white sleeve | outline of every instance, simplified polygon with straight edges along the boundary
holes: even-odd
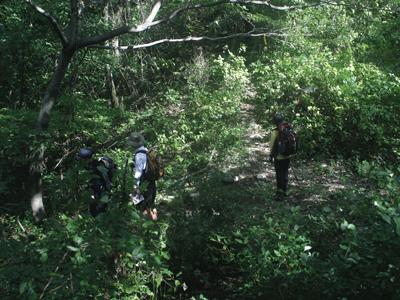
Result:
[[[134,179],[135,177],[136,185],[139,186],[140,182],[140,178],[142,175],[146,167],[146,165],[147,157],[145,153],[137,153],[135,156]]]

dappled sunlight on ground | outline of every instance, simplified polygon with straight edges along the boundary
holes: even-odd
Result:
[[[313,159],[308,160],[292,157],[289,172],[289,193],[284,201],[274,201],[276,183],[274,165],[268,161],[269,153],[269,132],[256,122],[251,110],[251,106],[247,106],[243,113],[244,145],[242,149],[222,163],[213,165],[195,176],[189,177],[173,195],[159,195],[166,215],[170,219],[169,238],[176,247],[172,257],[184,271],[189,288],[210,295],[215,295],[210,299],[235,299],[229,296],[231,288],[237,282],[241,285],[245,280],[237,270],[243,270],[234,262],[225,259],[228,254],[241,260],[246,254],[251,262],[253,254],[261,255],[260,251],[249,246],[245,237],[257,237],[251,241],[257,245],[261,234],[262,239],[272,239],[278,235],[282,247],[289,242],[285,237],[310,239],[305,246],[323,256],[336,255],[342,232],[338,231],[337,222],[341,224],[347,220],[354,226],[361,226],[355,218],[356,214],[362,214],[362,210],[357,210],[351,204],[357,197],[356,193],[350,194],[354,190],[359,191],[363,189],[361,181],[348,170],[345,163],[335,160],[324,162]],[[264,253],[262,257],[273,256],[281,248],[266,243],[263,247],[269,251]],[[164,198],[169,199],[169,203],[163,202]]]
[[[242,122],[245,133],[244,139],[246,154],[240,160],[220,166],[220,170],[225,170],[225,176],[222,181],[227,184],[238,185],[242,187],[256,185],[262,183],[265,190],[265,194],[271,196],[275,191],[275,176],[274,165],[268,161],[270,151],[269,146],[270,132],[258,124],[254,116],[254,107],[249,104],[244,104],[242,108]],[[329,163],[317,161],[312,159],[306,160],[294,156],[291,160],[291,166],[289,170],[289,195],[287,198],[287,202],[303,203],[323,203],[332,201],[330,195],[344,190],[357,184],[351,179],[351,175],[344,165],[337,162]]]

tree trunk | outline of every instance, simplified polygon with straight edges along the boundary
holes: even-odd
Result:
[[[33,215],[36,221],[42,220],[45,214],[45,210],[43,201],[42,180],[42,173],[45,167],[44,159],[44,155],[46,148],[44,132],[48,129],[51,110],[60,92],[61,85],[75,51],[71,48],[64,48],[60,54],[55,71],[47,88],[43,98],[41,107],[37,121],[36,126],[37,131],[36,138],[33,144],[31,155],[31,164],[30,168],[31,176],[31,207]]]
[[[110,106],[116,108],[120,107],[120,102],[117,93],[116,87],[112,70],[109,64],[106,68],[108,85],[111,93],[111,98],[109,102]],[[121,19],[123,10],[121,5],[117,5],[116,14],[110,3],[107,3],[103,11],[105,20],[112,23],[113,26],[117,25],[121,22],[120,17]],[[118,36],[109,41],[105,43],[109,46],[112,45],[114,49],[113,52],[114,57],[118,60],[120,55],[119,49],[119,40]]]
[[[116,89],[114,80],[113,73],[109,65],[107,65],[107,79],[111,93],[111,97],[110,106],[116,108],[120,107],[120,104]]]
[[[55,101],[59,95],[62,81],[66,73],[74,53],[74,50],[69,50],[63,49],[60,55],[58,60],[56,69],[48,86],[44,96],[39,114],[36,125],[36,129],[40,132],[47,130],[49,123],[50,117],[50,113]]]

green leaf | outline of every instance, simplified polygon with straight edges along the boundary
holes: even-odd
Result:
[[[140,260],[145,257],[145,255],[143,251],[144,250],[143,247],[140,246],[136,248],[132,251],[132,257],[137,260]]]
[[[22,294],[27,290],[29,289],[29,282],[22,282],[19,286],[19,293]]]
[[[73,239],[76,244],[80,245],[82,243],[83,239],[82,238],[78,236],[74,236],[74,238]]]
[[[383,213],[379,212],[378,213],[386,223],[391,224],[391,220],[390,216],[387,215]]]
[[[323,209],[324,212],[328,213],[332,211],[333,210],[329,207],[327,206],[326,205]]]
[[[73,246],[68,245],[67,248],[68,249],[73,252],[75,252],[79,251],[79,248],[77,248]]]
[[[47,262],[48,258],[48,254],[46,252],[42,252],[40,256],[40,261],[43,263]]]
[[[347,227],[347,229],[351,230],[355,230],[356,228],[357,227],[353,224],[349,224]]]
[[[341,230],[346,230],[348,226],[348,223],[345,219],[341,224],[340,226]]]
[[[399,237],[400,235],[400,217],[394,217],[393,220],[396,226],[396,233]]]
[[[157,288],[160,287],[161,283],[162,283],[163,277],[161,274],[157,274],[155,278],[155,280]]]

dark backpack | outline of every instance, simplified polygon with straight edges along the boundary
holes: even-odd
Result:
[[[135,153],[135,154],[140,153],[146,154],[146,160],[147,158],[146,167],[143,175],[146,180],[154,181],[158,180],[162,177],[163,177],[165,172],[163,162],[161,158],[158,154],[154,149],[151,149],[147,151],[145,150],[140,150]]]
[[[117,166],[111,158],[107,156],[103,156],[103,157],[98,158],[95,164],[96,171],[102,178],[102,174],[97,170],[97,166],[101,164],[102,165],[107,169],[107,174],[110,181],[112,181],[113,176],[117,168]]]
[[[292,155],[296,153],[298,149],[298,140],[297,135],[294,130],[292,124],[285,122],[283,122],[278,125],[278,136],[276,142],[276,150],[277,154],[280,154],[286,156]]]
[[[104,156],[94,160],[91,164],[91,167],[96,177],[91,179],[90,181],[90,185],[93,190],[97,193],[101,194],[102,191],[109,190],[111,187],[112,179],[115,172],[117,168],[117,166],[111,158],[107,156]],[[106,167],[108,180],[107,179],[98,168],[101,164],[102,166]]]

